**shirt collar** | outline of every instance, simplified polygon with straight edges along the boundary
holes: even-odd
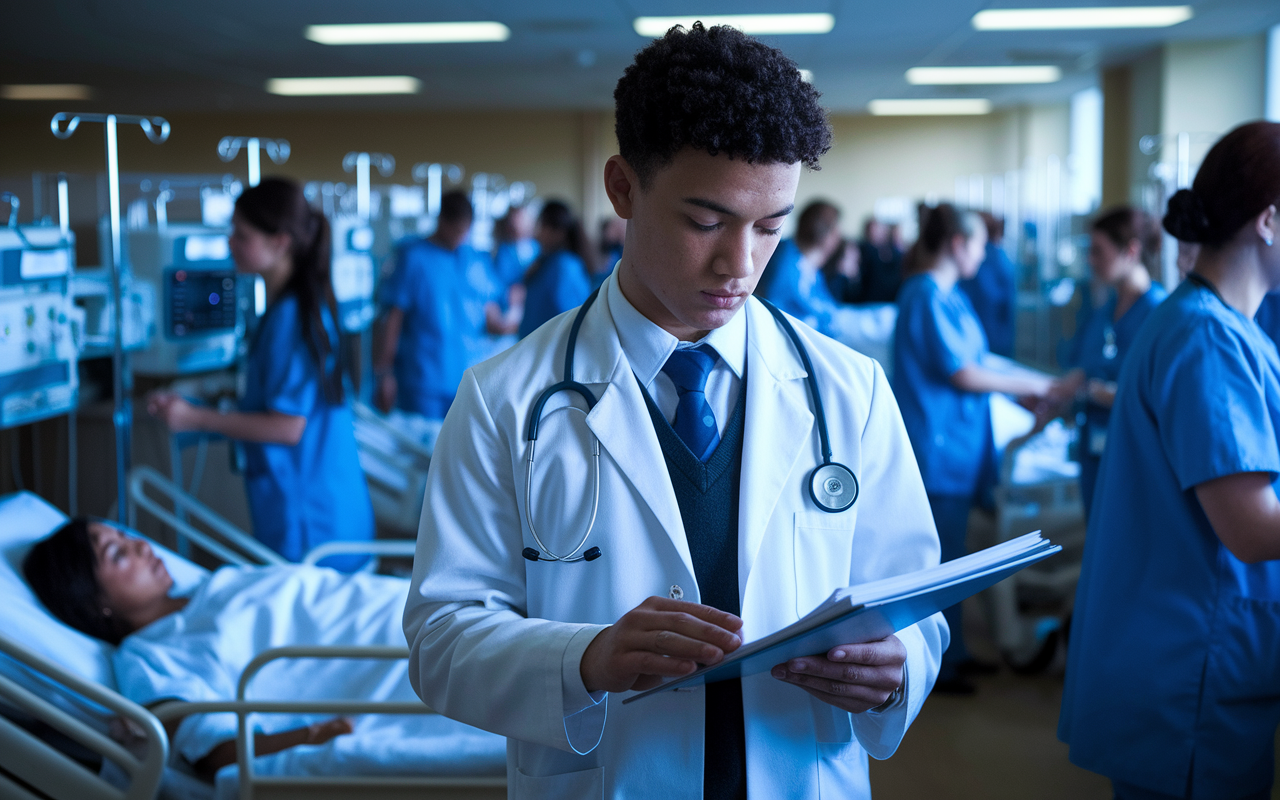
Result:
[[[689,343],[682,342],[639,312],[624,295],[619,285],[616,270],[606,283],[606,300],[616,326],[621,346],[634,373],[643,386],[649,386],[676,348],[689,348],[704,344],[710,345],[740,380],[745,368],[747,336],[747,315],[743,306],[724,326],[711,331],[701,341]]]

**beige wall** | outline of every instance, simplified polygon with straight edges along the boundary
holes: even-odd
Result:
[[[916,201],[931,196],[946,200],[953,199],[957,178],[976,174],[999,175],[1053,155],[1065,161],[1069,144],[1068,107],[1064,105],[1019,108],[983,116],[965,117],[897,117],[839,116],[832,118],[835,140],[819,171],[802,174],[796,205],[820,197],[832,200],[844,210],[842,226],[847,234],[857,234],[863,219],[873,212],[877,198],[903,197]]]

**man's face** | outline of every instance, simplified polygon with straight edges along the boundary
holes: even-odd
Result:
[[[653,174],[649,187],[642,189],[632,168],[617,155],[606,165],[606,189],[619,216],[628,221],[623,257],[618,267],[620,287],[629,301],[646,317],[681,340],[693,341],[728,322],[753,292],[778,243],[782,223],[793,208],[801,164],[754,164],[687,148]]]

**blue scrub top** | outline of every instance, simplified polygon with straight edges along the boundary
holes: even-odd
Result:
[[[1280,291],[1273,291],[1265,296],[1255,316],[1255,320],[1259,326],[1273,341],[1280,345]]]
[[[1153,284],[1149,290],[1133,304],[1118,321],[1114,320],[1117,299],[1114,293],[1090,315],[1080,332],[1076,363],[1066,366],[1082,369],[1088,378],[1111,382],[1118,380],[1122,363],[1141,327],[1149,315],[1168,295],[1160,284]],[[1110,409],[1089,402],[1085,408],[1085,423],[1080,436],[1081,488],[1086,509],[1091,511],[1098,466],[1105,447]]]
[[[1242,472],[1280,473],[1280,355],[1256,324],[1222,302],[1213,292],[1187,281],[1153,312],[1134,342],[1122,368],[1108,445],[1103,458],[1076,597],[1059,731],[1073,763],[1125,783],[1180,797],[1237,799],[1271,786],[1274,739],[1280,716],[1280,561],[1246,565],[1221,546],[1192,489],[1205,481]]]
[[[966,294],[956,286],[944,291],[929,274],[918,274],[908,279],[900,289],[894,341],[894,370],[891,382],[928,494],[972,497],[993,468],[995,455],[988,394],[961,391],[950,384],[951,376],[965,366],[979,363],[988,350],[987,341],[977,316]]]
[[[974,278],[962,281],[960,285],[969,298],[986,334],[991,352],[1012,358],[1014,347],[1016,291],[1016,278],[1014,265],[1002,247],[988,241],[985,252],[985,258]]]
[[[506,288],[520,282],[528,268],[537,258],[540,252],[540,246],[534,238],[512,242],[505,242],[498,245],[494,253],[494,271],[502,286]]]
[[[785,240],[779,244],[766,267],[759,292],[783,311],[802,320],[818,331],[828,336],[832,335],[832,324],[838,305],[832,295],[820,270],[816,271],[811,277],[806,277],[800,266],[802,254],[794,240]]]
[[[582,260],[575,254],[566,250],[559,250],[545,255],[541,265],[527,284],[527,294],[524,314],[517,334],[523,338],[543,324],[563,312],[581,305],[591,293],[591,284]]]
[[[405,313],[397,348],[394,366],[398,387],[397,406],[432,419],[443,418],[454,398],[470,356],[469,337],[476,335],[475,292],[468,284],[468,269],[475,261],[473,249],[465,245],[454,251],[447,250],[427,240],[416,240],[400,250],[394,272],[380,287],[380,301],[384,307],[397,308]],[[478,317],[483,326],[482,306]]]
[[[330,403],[324,397],[319,370],[303,338],[296,297],[291,292],[278,297],[262,319],[247,358],[245,393],[239,404],[241,412],[277,412],[307,419],[301,440],[295,445],[242,442],[246,460],[244,477],[255,537],[290,561],[298,561],[314,547],[332,540],[370,540],[374,534],[374,518],[366,482],[358,459],[352,410],[347,402]],[[364,557],[326,558],[325,565],[353,571],[365,562]],[[322,312],[325,328],[335,349],[339,343],[336,329],[327,309]],[[328,368],[333,369],[334,357],[330,355]]]

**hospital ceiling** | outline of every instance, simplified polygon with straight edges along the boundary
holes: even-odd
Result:
[[[1101,5],[1097,0],[983,2],[979,0],[769,0],[538,0],[472,0],[466,3],[427,0],[313,0],[305,2],[274,0],[44,0],[40,2],[7,2],[0,28],[0,83],[72,83],[93,86],[92,101],[0,101],[0,113],[68,106],[124,112],[451,109],[610,109],[613,86],[635,51],[647,42],[631,28],[635,16],[809,11],[832,12],[836,25],[829,34],[764,37],[812,72],[826,104],[835,111],[858,112],[873,98],[987,97],[998,106],[1055,101],[1096,82],[1097,67],[1130,59],[1166,41],[1204,40],[1256,34],[1280,22],[1280,4],[1273,0],[1193,0],[1195,18],[1168,29],[1046,32],[977,32],[969,23],[974,13],[989,6]],[[459,21],[496,20],[512,29],[508,42],[472,44],[327,46],[304,39],[303,26],[314,23]],[[1064,80],[1041,86],[965,87],[910,86],[903,75],[912,66],[1051,64],[1063,68]],[[422,80],[420,94],[395,96],[302,98],[270,96],[263,87],[270,77],[408,75]]]

